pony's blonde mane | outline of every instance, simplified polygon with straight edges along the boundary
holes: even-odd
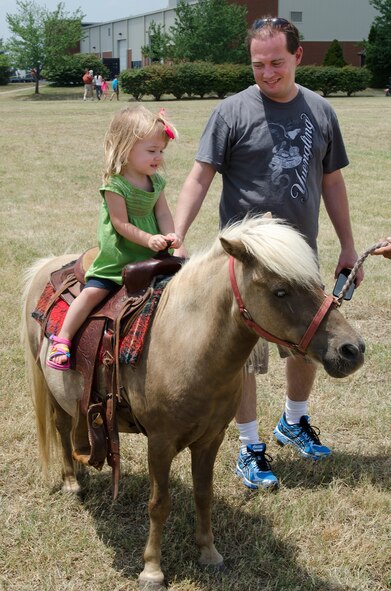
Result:
[[[241,241],[246,251],[250,254],[265,268],[292,283],[300,283],[304,286],[311,287],[315,284],[322,284],[316,256],[302,235],[281,219],[257,216],[243,218],[245,219],[222,230],[208,252],[200,253],[191,258],[188,264],[197,263],[201,259],[215,256],[222,252],[223,248],[220,242],[220,237],[230,241]]]

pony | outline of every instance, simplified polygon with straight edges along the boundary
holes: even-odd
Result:
[[[171,280],[163,292],[138,365],[135,369],[122,364],[119,371],[122,395],[140,429],[148,438],[148,460],[150,483],[149,515],[150,527],[144,554],[144,568],[139,576],[140,586],[159,589],[164,588],[164,575],[161,568],[161,539],[163,527],[170,511],[169,474],[173,458],[186,447],[190,449],[196,516],[196,542],[199,548],[201,565],[222,566],[223,558],[215,546],[211,523],[213,469],[216,456],[228,425],[233,418],[241,396],[244,368],[261,335],[277,344],[292,355],[305,355],[310,361],[323,366],[330,376],[341,378],[357,370],[363,364],[365,347],[361,338],[343,317],[331,297],[325,297],[315,254],[300,234],[281,220],[257,217],[245,219],[221,231],[210,247],[192,256]],[[50,449],[59,438],[62,455],[63,491],[79,492],[79,486],[72,456],[73,447],[72,432],[83,390],[82,377],[75,371],[60,372],[46,366],[48,339],[44,338],[40,349],[40,325],[30,316],[52,271],[76,258],[73,254],[38,261],[26,273],[24,292],[23,331],[29,375],[35,407],[41,463],[46,468],[50,460]],[[105,383],[102,375],[97,388],[105,396]],[[126,433],[127,425],[119,420],[119,430]]]

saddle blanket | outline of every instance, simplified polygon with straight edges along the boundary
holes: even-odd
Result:
[[[165,287],[172,277],[170,275],[157,279],[152,293],[135,319],[127,333],[122,337],[120,345],[120,363],[129,365],[136,367],[142,353],[146,334],[152,322],[154,313],[159,302],[161,296]],[[48,337],[53,334],[58,334],[61,328],[69,306],[60,296],[50,310],[47,320],[45,318],[45,312],[48,303],[55,293],[52,284],[48,282],[31,316],[42,326],[46,321],[45,332],[45,336]],[[103,351],[101,346],[99,353],[99,363],[102,363],[103,355]]]

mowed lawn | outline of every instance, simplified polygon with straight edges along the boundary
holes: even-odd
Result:
[[[82,102],[82,90],[42,89],[42,97],[34,98],[32,87],[0,87],[1,264],[1,327],[0,532],[0,591],[136,591],[148,526],[147,505],[149,490],[146,457],[146,439],[142,436],[121,436],[122,468],[119,499],[111,502],[111,472],[106,466],[100,474],[92,469],[83,478],[83,495],[76,497],[61,494],[59,462],[54,465],[47,482],[41,476],[37,454],[34,417],[19,336],[21,279],[24,270],[37,258],[83,250],[95,244],[102,162],[102,140],[113,112],[131,103],[122,93],[120,102]],[[225,558],[227,571],[219,576],[198,567],[194,535],[194,514],[189,457],[187,450],[175,460],[172,472],[173,509],[165,530],[162,565],[171,591],[385,591],[391,588],[390,453],[391,260],[369,256],[364,265],[366,280],[341,310],[367,341],[366,365],[348,379],[336,380],[320,371],[310,405],[311,422],[321,428],[321,439],[335,451],[330,459],[319,464],[309,463],[275,444],[271,433],[282,411],[284,399],[284,366],[273,348],[270,372],[258,380],[259,424],[282,487],[275,495],[246,491],[234,472],[238,446],[237,429],[231,423],[216,462],[213,522],[216,545]],[[337,112],[351,162],[344,172],[349,195],[352,221],[359,254],[391,231],[390,190],[391,160],[391,100],[378,92],[368,92],[356,97],[330,97]],[[144,102],[152,110],[164,109],[179,131],[180,140],[166,151],[167,196],[173,210],[181,187],[192,164],[202,129],[217,99]],[[211,242],[217,234],[220,179],[216,178],[200,213],[189,232],[187,243],[191,253]],[[339,247],[332,226],[322,208],[319,241],[322,272],[327,289],[331,290]]]

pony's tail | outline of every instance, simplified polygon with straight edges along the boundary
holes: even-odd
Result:
[[[39,360],[36,360],[37,351],[34,351],[34,345],[29,334],[28,319],[31,313],[32,307],[35,303],[30,301],[30,294],[33,281],[39,270],[45,266],[50,259],[43,259],[38,261],[25,272],[23,285],[22,304],[21,341],[24,347],[25,359],[25,369],[27,381],[30,387],[35,413],[39,457],[42,470],[45,476],[47,476],[49,465],[58,448],[58,438],[55,426],[54,419],[53,408],[51,402],[51,395],[42,371]],[[34,339],[35,344],[39,342],[39,328],[37,323],[37,335]]]

